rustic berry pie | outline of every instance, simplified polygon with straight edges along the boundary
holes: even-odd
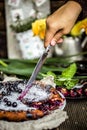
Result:
[[[32,86],[22,100],[18,100],[18,98],[21,93],[24,89],[27,82],[26,80],[20,80],[16,81],[10,81],[4,82],[6,81],[0,82],[0,120],[15,121],[15,122],[24,121],[33,120],[41,118],[46,115],[49,115],[53,110],[60,109],[63,107],[64,107],[65,99],[55,88],[50,85],[43,84],[43,83],[39,81],[35,81],[32,85]]]

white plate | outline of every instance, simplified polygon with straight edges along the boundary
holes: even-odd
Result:
[[[63,103],[59,106],[59,109],[62,110],[65,108],[66,104],[66,100],[63,94],[62,93],[58,91],[58,92],[63,99],[64,97],[64,99]]]

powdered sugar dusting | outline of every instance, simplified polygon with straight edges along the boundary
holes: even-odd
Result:
[[[3,96],[3,97],[0,101],[0,109],[5,110],[27,110],[36,109],[36,108],[28,106],[20,101],[21,100],[17,100],[20,94],[19,92],[13,89],[12,92],[11,90],[9,95],[7,95],[7,94]],[[28,99],[28,101],[32,102],[44,100],[48,99],[51,93],[49,91],[48,92],[46,87],[41,87],[40,84],[33,84],[33,85],[29,90],[25,97],[23,97]],[[6,92],[4,93],[10,92],[6,90],[9,88],[10,85],[12,89],[13,87],[14,89],[15,85],[11,86],[13,84],[8,84],[7,86],[3,84],[1,84],[2,86],[0,90],[0,95],[2,92]],[[25,88],[25,83],[19,83],[15,86],[19,89],[22,89],[22,92]],[[9,101],[11,102],[11,106],[8,106],[6,102],[4,101],[4,97],[5,98]],[[17,104],[17,107],[13,107],[12,104],[14,102],[18,103]]]
[[[45,100],[49,98],[50,94],[47,90],[46,88],[41,88],[40,85],[33,85],[29,90],[25,97],[26,98],[28,98],[28,101],[32,102],[30,101],[34,102],[35,100],[37,102],[38,101]]]
[[[3,110],[9,110],[7,111],[12,110],[17,110],[15,111],[20,110],[26,110],[24,111],[35,109],[37,108],[31,107],[30,107],[24,104],[19,100],[17,100],[17,99],[19,95],[19,93],[14,91],[12,91],[10,95],[6,95],[1,99],[0,100],[0,109]],[[6,99],[11,102],[11,105],[14,101],[15,102],[17,103],[17,107],[12,107],[12,105],[10,106],[6,105],[6,101],[5,103],[4,98],[8,98]],[[1,83],[0,85],[1,89],[0,90],[0,95],[4,90],[5,94],[7,91],[7,87],[2,85]],[[23,83],[19,83],[17,86],[17,87],[22,89],[22,92],[24,90],[25,86]],[[10,86],[10,85],[9,84],[9,86]],[[2,87],[1,88],[1,86],[2,86]],[[14,87],[15,87],[15,86],[14,85]]]

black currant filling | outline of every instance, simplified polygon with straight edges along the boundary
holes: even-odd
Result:
[[[48,111],[53,110],[57,108],[62,105],[64,99],[60,96],[58,92],[51,86],[50,85],[44,86],[45,85],[36,84],[34,83],[33,85],[22,101],[18,100],[17,99],[22,91],[24,90],[25,86],[25,85],[27,81],[21,80],[23,81],[17,81],[1,82],[0,85],[0,109],[3,110],[9,111],[10,110],[15,111],[13,110],[17,111],[22,110],[26,111],[32,109],[37,109],[42,110],[45,114]]]
[[[76,85],[78,86],[71,89],[68,89],[62,86],[62,87],[57,86],[57,90],[61,92],[66,98],[71,98],[69,97],[74,98],[87,98],[87,79],[83,79],[85,80],[80,80],[78,85]]]
[[[26,81],[9,81],[7,82],[0,82],[0,109],[3,110],[7,110],[5,111],[13,110],[11,111],[16,110],[23,110],[21,109],[26,110],[28,110],[28,107],[22,103],[20,102],[22,101],[18,101],[17,98],[22,91],[23,91],[24,87],[23,86],[25,85]]]

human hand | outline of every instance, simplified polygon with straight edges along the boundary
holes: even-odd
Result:
[[[82,9],[80,5],[76,2],[72,1],[68,1],[66,4],[61,7],[46,19],[46,27],[47,25],[46,30],[45,39],[44,46],[47,47],[50,43],[53,46],[57,43],[63,42],[63,40],[62,36],[69,33],[74,25]]]

